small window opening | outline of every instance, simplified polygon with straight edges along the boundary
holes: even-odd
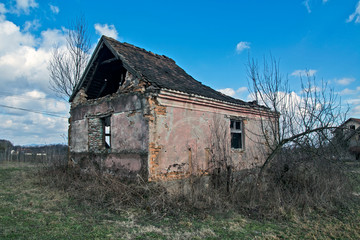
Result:
[[[240,120],[230,120],[231,139],[231,148],[238,149],[242,149],[243,147],[243,139],[242,132],[243,134],[242,127],[242,121]]]
[[[353,130],[355,130],[355,125],[350,125],[350,129]]]
[[[110,121],[111,117],[109,116],[104,118],[103,119],[103,125],[104,129],[103,127],[104,139],[104,144],[106,148],[110,148],[111,146],[111,123]]]

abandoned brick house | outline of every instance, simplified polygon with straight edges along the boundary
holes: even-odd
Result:
[[[177,179],[185,177],[190,174],[205,173],[211,168],[211,162],[214,157],[214,144],[224,149],[228,163],[236,169],[251,168],[262,163],[265,159],[266,146],[260,135],[260,111],[269,111],[253,102],[245,102],[225,95],[206,86],[192,78],[170,58],[150,52],[126,43],[121,43],[109,37],[102,36],[79,83],[75,88],[70,100],[71,104],[69,134],[70,162],[84,168],[94,167],[118,175],[132,178],[139,175],[148,180]]]

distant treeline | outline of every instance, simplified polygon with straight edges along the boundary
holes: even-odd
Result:
[[[54,163],[65,162],[67,159],[68,149],[68,145],[58,144],[47,145],[35,146],[25,146],[13,145],[10,141],[6,140],[0,140],[0,161],[12,161],[33,162]]]

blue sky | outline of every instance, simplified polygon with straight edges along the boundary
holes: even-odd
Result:
[[[47,86],[49,81],[47,65],[52,47],[56,44],[60,46],[64,46],[64,30],[72,19],[82,15],[88,23],[92,43],[95,47],[101,33],[172,58],[194,78],[213,88],[238,98],[248,99],[246,67],[249,56],[261,60],[264,55],[271,55],[280,60],[280,72],[288,78],[295,92],[299,94],[299,75],[308,73],[315,76],[317,80],[323,80],[338,93],[344,104],[349,104],[351,108],[349,116],[360,118],[360,0],[287,0],[271,1],[261,0],[216,1],[212,0],[204,1],[187,0],[177,1],[108,1],[56,0],[52,1],[34,0],[0,0],[0,93],[2,105],[33,110],[39,112],[50,112],[61,117],[57,117],[0,106],[0,139],[8,139],[15,144],[33,144],[66,143],[69,104],[56,98]]]

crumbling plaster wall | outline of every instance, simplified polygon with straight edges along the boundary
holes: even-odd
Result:
[[[237,170],[255,167],[265,161],[265,153],[267,149],[261,136],[261,130],[260,117],[255,114],[231,111],[189,102],[177,100],[162,99],[160,95],[155,101],[150,101],[153,111],[154,118],[149,124],[149,180],[180,179],[192,174],[199,174],[206,173],[209,168],[211,142],[224,140],[220,139],[214,139],[214,126],[225,126],[226,136],[227,145],[230,146],[230,120],[235,118],[243,120],[244,128],[244,149],[228,149],[231,160],[231,165]]]
[[[146,98],[140,93],[135,92],[109,95],[101,98],[79,102],[72,105],[69,132],[70,161],[81,166],[82,169],[93,168],[103,171],[107,171],[124,177],[131,178],[139,174],[147,179],[148,131],[148,122],[146,117],[148,109]],[[102,118],[110,115],[111,131],[111,148],[106,148],[104,142],[104,130]]]

